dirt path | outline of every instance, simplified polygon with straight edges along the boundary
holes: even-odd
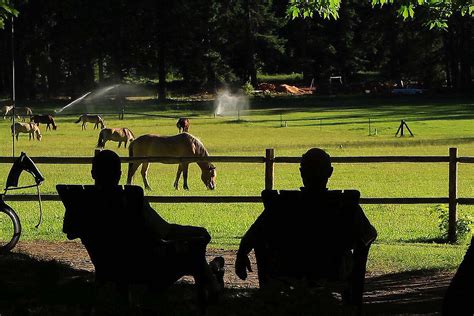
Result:
[[[427,271],[423,272],[410,272],[380,275],[368,274],[366,281],[366,288],[364,300],[366,302],[364,310],[367,314],[394,314],[436,314],[440,309],[445,291],[452,277],[452,273]],[[55,260],[67,264],[75,269],[93,271],[93,266],[84,247],[78,242],[55,242],[38,241],[34,242],[20,242],[14,251],[44,260]],[[233,266],[236,254],[236,250],[208,249],[209,260],[216,256],[224,256],[226,264],[225,284],[227,288],[258,288],[257,273],[251,273],[246,281],[239,280],[233,271]],[[251,257],[252,265],[256,267],[255,258]]]

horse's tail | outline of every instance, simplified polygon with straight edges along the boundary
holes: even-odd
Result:
[[[135,138],[135,137],[133,133],[130,129],[126,128],[124,128],[125,134],[126,132],[127,137],[130,141],[131,143]]]
[[[101,127],[102,129],[106,127],[105,124],[105,123],[101,116],[98,115],[97,117],[98,117],[99,122],[101,125]]]
[[[128,167],[127,184],[131,184],[132,182],[133,175],[134,171],[133,166],[134,163],[133,162],[129,162]],[[134,152],[133,147],[134,149],[135,142],[131,142],[128,149],[129,149],[129,157],[133,157],[134,156]]]
[[[75,121],[75,123],[79,123],[82,119],[82,117],[81,115],[77,121]]]

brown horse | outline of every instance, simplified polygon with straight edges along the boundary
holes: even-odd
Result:
[[[101,125],[101,129],[105,127],[105,125],[103,119],[98,115],[92,115],[84,114],[79,117],[79,119],[74,123],[78,123],[82,121],[82,130],[85,130],[87,122],[92,123],[94,123],[94,129],[98,128],[99,123]]]
[[[126,128],[104,128],[100,131],[99,135],[98,144],[97,142],[97,147],[101,148],[105,147],[106,142],[109,140],[118,142],[118,148],[120,148],[122,142],[124,142],[124,146],[126,149],[127,145],[127,142],[130,141],[130,143],[135,139],[134,135],[130,129]]]
[[[29,140],[34,139],[34,135],[36,135],[37,140],[41,142],[42,136],[39,127],[35,123],[29,122],[31,123],[17,122],[16,123],[11,125],[11,128],[12,136],[14,132],[17,140],[18,140],[19,133],[28,133],[29,135]]]
[[[51,129],[50,123],[52,125],[52,129],[55,130],[57,129],[57,125],[55,123],[54,119],[52,115],[34,115],[30,118],[30,122],[32,122],[36,123],[39,127],[40,123],[47,124],[46,130]]]
[[[134,140],[129,147],[129,157],[151,157],[155,156],[162,157],[205,157],[209,156],[208,152],[200,140],[193,136],[187,133],[183,133],[173,136],[161,136],[150,134],[143,135]],[[216,182],[216,170],[215,166],[208,162],[197,162],[202,172],[201,179],[208,189],[215,190]],[[147,173],[150,162],[137,161],[129,163],[128,175],[127,180],[127,184],[131,184],[133,176],[140,165],[143,163],[141,171],[144,184],[146,189],[151,189],[147,179]],[[179,178],[182,172],[184,181],[183,188],[188,191],[187,179],[189,162],[181,162],[179,165],[174,184],[175,189],[178,189]],[[164,162],[163,163],[174,163],[176,162]]]
[[[188,118],[179,118],[176,125],[179,131],[179,133],[186,132],[190,131],[189,130],[189,128],[190,122]]]

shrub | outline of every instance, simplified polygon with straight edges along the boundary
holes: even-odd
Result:
[[[253,91],[254,91],[254,87],[252,85],[248,80],[241,88],[242,88],[244,94],[249,96],[252,95]]]
[[[431,213],[437,215],[438,219],[438,226],[441,232],[442,239],[447,239],[448,235],[449,223],[449,212],[448,208],[444,205],[436,205],[431,209]],[[458,240],[464,240],[467,236],[471,234],[474,222],[474,220],[471,216],[463,214],[463,215],[458,213],[458,217],[456,223],[456,234]]]

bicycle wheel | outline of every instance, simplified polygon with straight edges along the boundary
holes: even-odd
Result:
[[[15,247],[20,237],[21,233],[21,226],[20,221],[18,216],[13,209],[12,209],[2,201],[0,201],[0,254],[8,252]]]

